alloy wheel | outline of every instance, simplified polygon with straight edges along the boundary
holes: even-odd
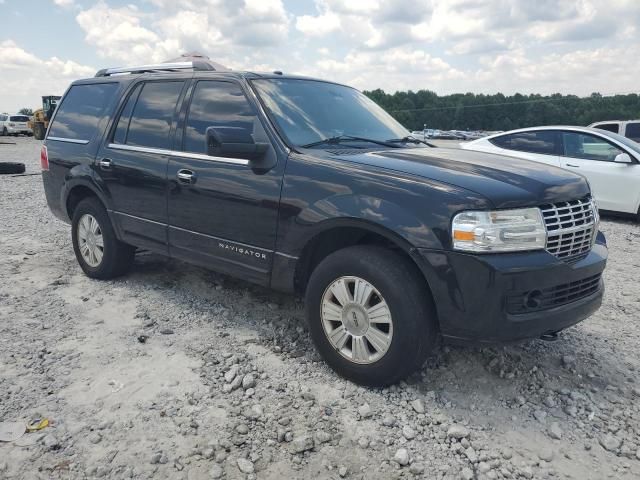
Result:
[[[381,359],[386,353],[390,347],[393,336],[393,322],[391,312],[387,303],[378,290],[370,283],[360,277],[352,276],[345,276],[337,279],[327,287],[322,297],[321,308],[321,315],[322,325],[327,338],[334,349],[347,360],[359,364],[371,364]]]
[[[81,254],[85,262],[91,267],[95,268],[99,266],[102,261],[104,253],[104,241],[101,228],[96,218],[89,214],[83,214],[79,221],[77,229],[78,237],[78,246]]]

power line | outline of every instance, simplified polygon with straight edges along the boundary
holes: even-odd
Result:
[[[461,105],[425,108],[403,109],[389,110],[388,113],[415,112],[441,110],[455,110],[459,108],[463,109],[466,108],[482,108],[498,106],[543,103],[548,103],[575,99],[571,97],[563,97],[559,98],[547,98],[509,102],[489,103],[483,104]],[[629,91],[627,92],[622,92],[605,94],[601,94],[601,97],[606,98],[621,95],[636,94],[636,91]],[[577,100],[587,100],[592,97],[578,97]]]

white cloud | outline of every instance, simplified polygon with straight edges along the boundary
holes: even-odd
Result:
[[[322,36],[337,30],[340,28],[340,17],[336,14],[332,12],[327,12],[317,16],[305,15],[297,17],[296,22],[296,28],[304,34],[312,36]]]
[[[54,4],[61,7],[69,7],[73,5],[74,4],[74,0],[53,0]]]
[[[25,50],[12,40],[0,41],[0,71],[2,71],[2,80],[3,90],[0,99],[0,109],[12,113],[24,107],[33,108],[39,108],[42,95],[61,95],[73,80],[93,76],[97,69],[68,60],[64,60],[57,57],[43,59]]]

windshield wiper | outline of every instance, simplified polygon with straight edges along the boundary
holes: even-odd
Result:
[[[390,143],[412,143],[416,144],[419,143],[427,145],[431,147],[435,147],[435,145],[425,141],[412,136],[404,136],[406,137],[385,140],[385,142]]]
[[[338,136],[330,137],[306,144],[299,146],[302,148],[310,148],[316,146],[327,144],[329,145],[336,144],[336,145],[346,141],[360,141],[365,142],[372,143],[383,146],[393,148],[400,148],[392,142],[387,141],[383,141],[361,137],[354,136],[348,135],[340,135]]]

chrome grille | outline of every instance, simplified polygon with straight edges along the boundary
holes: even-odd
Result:
[[[544,205],[540,207],[547,231],[547,242],[546,247],[547,251],[559,258],[569,260],[576,260],[587,255],[591,248],[597,230],[598,214],[591,198],[588,196],[581,199]]]

